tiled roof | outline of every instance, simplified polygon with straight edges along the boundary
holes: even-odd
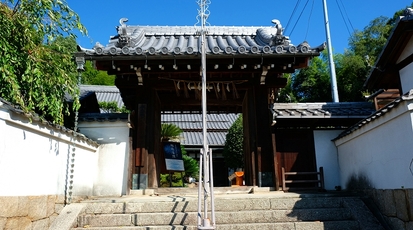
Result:
[[[190,26],[128,26],[124,24],[128,19],[120,19],[121,26],[117,26],[118,35],[111,37],[110,42],[106,47],[98,43],[91,49],[80,48],[88,55],[147,55],[196,55],[200,52],[201,44],[200,27]],[[206,53],[210,55],[224,55],[241,54],[248,55],[255,54],[259,55],[272,53],[279,54],[318,53],[325,48],[324,44],[314,48],[310,47],[308,43],[304,41],[296,46],[291,43],[289,37],[282,35],[283,29],[278,21],[273,27],[243,27],[213,26],[207,27],[206,45],[207,43]]]
[[[181,143],[186,146],[202,146],[203,144],[203,137],[202,132],[194,132],[190,131],[186,132],[184,130],[183,134],[183,138],[181,139]],[[207,136],[208,145],[211,146],[224,146],[225,144],[226,136],[227,132],[216,132],[212,131],[212,132],[208,131]]]
[[[96,147],[98,146],[98,143],[88,138],[82,134],[74,131],[63,126],[55,124],[44,119],[38,116],[37,114],[33,113],[26,113],[17,106],[7,101],[0,97],[0,107],[4,107],[8,110],[14,113],[22,115],[33,121],[38,122],[52,129],[60,130],[61,131],[70,135],[75,135],[79,137],[82,141],[84,141],[89,144]]]
[[[121,108],[124,106],[119,90],[116,86],[112,86],[92,85],[82,85],[81,84],[80,89],[82,95],[92,92],[95,92],[98,102],[112,102],[112,101],[116,102],[118,107]]]
[[[198,146],[203,144],[202,119],[202,114],[179,114],[165,113],[161,115],[162,123],[168,123],[175,124],[183,130],[183,137],[181,141],[183,145],[190,146]],[[207,137],[208,145],[223,146],[225,145],[226,135],[229,129],[240,114],[207,114],[206,121],[207,119]]]
[[[272,109],[274,118],[280,119],[287,118],[349,118],[364,118],[368,116],[374,112],[374,107],[372,103],[366,102],[349,102],[333,103],[327,102],[325,103],[274,103]]]
[[[187,114],[183,113],[181,114],[163,113],[161,116],[162,123],[171,123],[176,125],[183,130],[202,130],[202,114]],[[206,121],[207,119],[207,130],[223,130],[225,131],[229,129],[239,115],[237,114],[207,114]]]
[[[183,130],[182,144],[189,146],[195,146],[202,145],[203,138],[202,133],[202,114],[184,113],[175,113],[165,112],[161,114],[161,122],[175,124]],[[214,145],[223,146],[225,143],[226,135],[228,130],[240,114],[207,114],[207,123],[208,137],[207,137],[209,145]],[[105,101],[107,102],[112,101],[116,101],[119,107],[123,106],[122,98],[121,98],[119,90],[116,86],[82,85],[81,85],[80,87],[82,94],[95,92],[98,102]],[[119,113],[91,113],[87,114],[82,114],[78,117],[80,121],[98,121],[102,122],[107,121],[128,121],[128,115]]]
[[[341,138],[350,134],[356,130],[371,122],[372,122],[380,117],[384,116],[385,114],[394,108],[396,108],[401,102],[413,100],[413,89],[409,91],[409,92],[402,96],[396,99],[381,109],[355,124],[344,131],[337,137],[332,140],[336,140]]]
[[[129,120],[128,114],[124,113],[84,113],[79,116],[79,121],[90,121],[88,122],[97,121],[101,122],[108,121],[113,122],[117,121],[121,121],[128,122]]]

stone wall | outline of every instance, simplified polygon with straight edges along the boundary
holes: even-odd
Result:
[[[370,189],[366,191],[367,195],[371,198],[377,206],[380,212],[389,226],[393,229],[402,230],[409,230],[413,229],[413,189]]]
[[[48,229],[53,221],[57,218],[64,206],[64,196],[58,195],[47,195],[45,196],[0,196],[0,229],[9,230],[19,229],[20,230],[41,230]],[[81,200],[78,197],[74,200]]]

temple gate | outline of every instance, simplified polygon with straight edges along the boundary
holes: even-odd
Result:
[[[140,189],[158,187],[160,168],[160,142],[161,112],[201,113],[201,64],[199,27],[189,26],[129,26],[125,24],[128,19],[121,19],[117,28],[118,34],[112,37],[108,45],[104,46],[98,43],[91,49],[79,47],[79,52],[75,55],[93,61],[96,69],[106,71],[112,75],[116,75],[115,85],[119,88],[124,103],[131,113],[133,151],[131,150],[131,165],[129,166],[130,184]],[[278,187],[275,146],[275,139],[271,130],[272,116],[268,105],[277,100],[278,91],[287,84],[287,79],[283,77],[283,73],[292,73],[297,69],[307,67],[311,58],[318,56],[324,48],[324,44],[314,48],[303,42],[298,45],[293,45],[288,37],[283,35],[283,28],[278,20],[273,20],[273,26],[253,27],[236,27],[220,26],[208,27],[207,41],[207,113],[243,113],[244,127],[245,185]]]

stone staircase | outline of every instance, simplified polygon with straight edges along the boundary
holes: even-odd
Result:
[[[252,193],[252,190],[245,189],[243,190],[229,190],[225,193],[215,192],[215,205],[216,229],[222,230],[233,229],[257,229],[315,230],[320,229],[348,230],[369,229],[373,230],[384,229],[363,203],[360,198],[343,194],[315,193],[292,193],[274,192]],[[197,193],[190,190],[174,190],[154,191],[153,195],[137,195],[118,198],[100,198],[82,202],[83,207],[71,230],[80,229],[123,230],[138,230],[161,229],[188,230],[197,229]]]

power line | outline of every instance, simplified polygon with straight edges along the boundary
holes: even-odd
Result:
[[[354,33],[355,31],[350,19],[349,18],[348,14],[347,13],[344,5],[342,1],[340,0],[340,2],[339,4],[338,0],[336,0],[336,2],[337,4],[341,15],[347,30],[351,38],[351,33],[348,26],[347,22],[348,20],[348,22],[350,25],[353,32]],[[343,12],[341,8],[340,4],[341,3],[342,6],[344,10],[344,12],[347,18],[347,21],[344,17]]]
[[[307,37],[310,25],[311,17],[313,12],[314,6],[314,0],[313,0],[310,13],[308,20],[306,33],[304,39],[305,40],[307,40]]]
[[[307,1],[298,18],[295,24],[294,25],[294,26],[290,34],[290,36],[291,36],[295,28],[303,13],[305,9],[306,8],[309,1],[310,0],[307,0]]]
[[[285,29],[286,31],[289,27],[290,21],[291,23],[292,18],[296,11],[299,5],[301,0],[298,0],[288,21],[286,27],[285,25]]]

